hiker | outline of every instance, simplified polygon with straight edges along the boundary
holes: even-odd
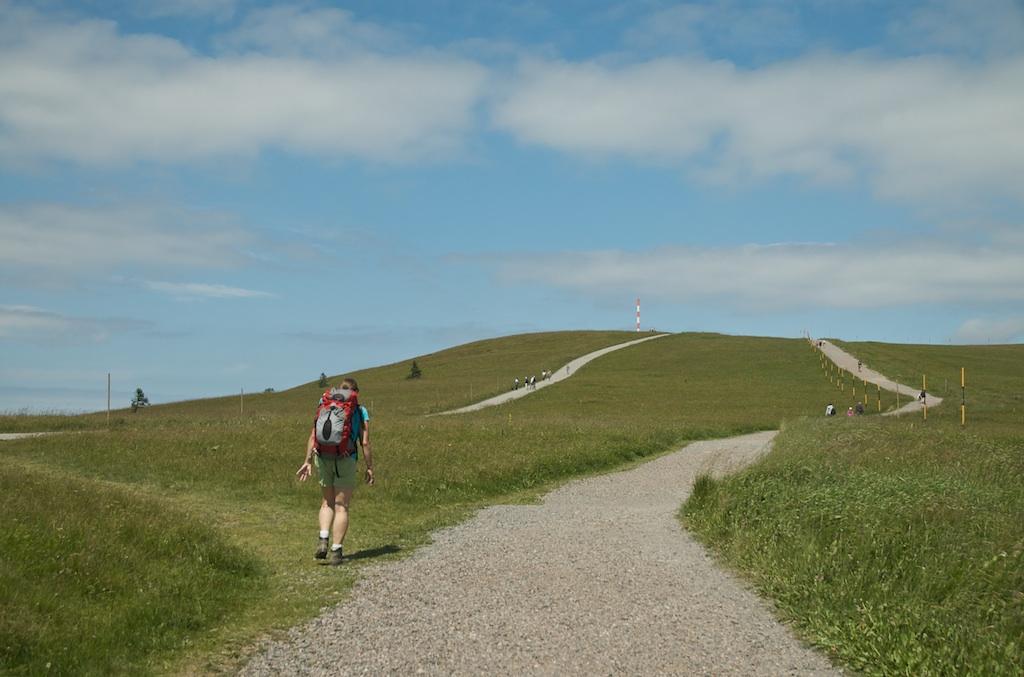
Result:
[[[530,386],[531,390],[536,388],[536,379],[535,375],[531,375],[530,380]]]
[[[859,359],[857,365],[858,372],[860,372],[862,367],[862,363]]]
[[[519,386],[519,380],[517,376],[514,380],[513,390],[518,390]]]
[[[357,480],[357,466],[358,452],[360,445],[365,453],[365,479],[368,485],[374,485],[373,463],[369,435],[369,415],[365,407],[358,404],[358,385],[354,378],[344,378],[340,387],[327,390],[321,398],[307,443],[304,462],[296,473],[301,482],[311,477],[315,465],[323,498],[319,512],[319,536],[315,559],[328,559],[328,564],[335,566],[343,562],[342,546],[349,524],[349,508]],[[332,430],[339,440],[337,444],[322,443],[318,438],[318,422],[321,435],[331,433],[332,424],[323,422],[325,418],[337,424],[344,420],[329,415],[331,410],[344,410],[344,402],[352,402],[346,415],[349,419],[350,432],[346,439],[342,439],[344,427]]]
[[[854,416],[854,412],[853,407],[848,407],[847,413],[847,417],[851,417]]]
[[[857,402],[855,406],[855,411],[856,415],[863,415],[865,412],[864,406],[861,402]]]
[[[926,401],[926,392],[923,388],[920,392],[918,399],[923,403],[927,402]]]
[[[827,417],[836,415],[835,414],[835,409],[834,404],[830,402],[827,406],[825,412],[825,414]]]

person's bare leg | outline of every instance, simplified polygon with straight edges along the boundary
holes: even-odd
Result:
[[[323,498],[319,513],[319,527],[321,532],[329,531],[335,518],[336,510],[336,489],[332,486],[327,487],[321,487]]]
[[[341,489],[337,491],[333,516],[333,527],[332,532],[334,545],[339,545],[343,543],[349,524],[349,519],[348,510],[351,498],[353,494],[353,489]]]

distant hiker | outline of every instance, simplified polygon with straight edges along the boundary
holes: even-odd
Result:
[[[518,390],[519,386],[519,380],[517,376],[514,380],[513,390]]]
[[[570,366],[568,365],[566,365],[566,374],[568,375],[570,370]]]
[[[862,367],[862,363],[859,359],[857,365],[858,372],[860,372]]]
[[[855,406],[855,413],[858,415],[863,415],[865,411],[864,406],[861,402],[857,402]]]
[[[344,378],[340,388],[332,388],[324,392],[319,402],[311,431],[307,442],[304,462],[296,473],[301,482],[309,478],[315,464],[322,493],[322,501],[319,513],[319,536],[315,559],[325,559],[330,554],[327,564],[340,565],[343,559],[342,545],[349,525],[349,507],[356,484],[358,451],[361,446],[365,454],[365,479],[368,485],[374,485],[373,463],[369,435],[369,415],[365,407],[358,403],[358,384],[353,378]]]
[[[531,390],[536,388],[536,379],[535,375],[531,375],[530,380],[530,386]]]
[[[852,407],[848,407],[847,414],[846,412],[847,417],[851,417],[854,416],[854,411]]]
[[[925,403],[926,401],[926,392],[923,388],[920,392],[918,399],[920,402]]]
[[[836,412],[833,404],[829,403],[826,408],[825,413],[826,416],[834,416]]]

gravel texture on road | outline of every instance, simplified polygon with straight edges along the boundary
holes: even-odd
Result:
[[[677,674],[690,675],[841,675],[822,655],[800,643],[773,615],[769,605],[733,576],[720,569],[700,544],[681,528],[676,515],[698,474],[723,474],[745,466],[767,450],[775,433],[765,432],[728,439],[699,442],[626,471],[574,481],[553,492],[536,505],[503,505],[484,509],[464,524],[435,533],[433,542],[404,560],[368,568],[348,600],[305,625],[292,629],[283,640],[263,643],[242,673],[246,675],[308,674],[551,675]]]

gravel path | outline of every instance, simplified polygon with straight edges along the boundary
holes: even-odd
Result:
[[[568,378],[575,374],[577,370],[589,362],[608,353],[648,341],[668,336],[670,334],[659,334],[603,348],[574,359],[567,364],[553,371],[552,375],[549,379],[537,382],[535,388],[531,389],[523,386],[516,390],[511,390],[491,398],[460,408],[434,414],[432,415],[447,415],[465,413],[505,403],[526,396],[543,388]]]
[[[894,411],[888,412],[882,415],[900,415],[908,413],[920,412],[924,405],[917,399],[920,389],[894,381],[863,364],[858,372],[858,359],[827,340],[820,339],[822,353],[838,366],[870,383],[878,385],[887,390],[905,395],[909,400],[907,404]],[[943,399],[929,393],[926,399],[928,408],[940,405]]]
[[[774,431],[723,440],[700,442],[627,471],[575,481],[549,494],[540,505],[496,506],[480,511],[471,521],[435,534],[434,542],[404,560],[366,569],[350,598],[305,626],[293,629],[285,641],[265,644],[242,672],[246,675],[315,674],[556,675],[665,674],[744,675],[839,674],[824,657],[800,644],[772,615],[768,605],[732,576],[720,570],[701,546],[682,530],[675,516],[697,475],[708,470],[721,475],[751,462],[769,447]]]
[[[44,435],[56,434],[49,432],[28,432],[26,433],[0,433],[0,441],[18,439],[27,437],[46,436]]]

